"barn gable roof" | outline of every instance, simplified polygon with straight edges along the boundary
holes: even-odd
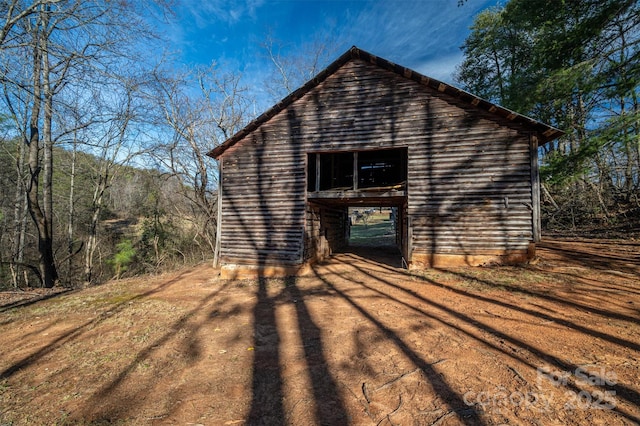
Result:
[[[363,60],[404,77],[460,100],[476,108],[487,111],[503,119],[519,124],[540,134],[539,142],[543,144],[561,136],[565,133],[558,129],[483,99],[454,86],[423,75],[410,69],[376,56],[357,47],[353,46],[330,65],[298,89],[291,93],[265,112],[253,120],[241,130],[211,151],[207,155],[217,159],[227,150],[294,102],[302,97],[333,74],[340,68],[353,59]]]

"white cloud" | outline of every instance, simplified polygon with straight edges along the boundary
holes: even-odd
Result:
[[[206,1],[198,0],[182,0],[179,4],[181,10],[186,11],[184,18],[192,17],[196,26],[201,29],[216,23],[224,23],[230,25],[235,24],[245,19],[255,20],[258,18],[257,11],[260,7],[264,5],[264,0],[210,0]]]
[[[183,51],[185,63],[209,63],[213,61],[241,72],[247,85],[261,97],[262,84],[271,70],[259,46],[270,28],[275,32],[275,37],[288,44],[288,50],[303,49],[304,45],[314,40],[334,40],[335,57],[355,45],[376,55],[448,83],[452,83],[456,65],[462,61],[462,54],[459,48],[467,35],[474,16],[487,7],[495,4],[500,0],[470,0],[459,8],[457,0],[328,0],[286,0],[282,1],[262,0],[179,0],[177,10],[178,20],[169,32],[175,48]]]
[[[364,8],[344,25],[340,37],[374,54],[435,78],[451,83],[453,80],[452,76],[456,66],[462,59],[460,47],[469,32],[468,28],[471,24],[475,15],[489,5],[495,4],[495,0],[471,1],[459,7],[456,0],[435,0],[407,1],[383,1],[371,3],[372,7]]]
[[[453,77],[456,70],[456,66],[462,62],[463,58],[462,52],[454,53],[447,55],[443,55],[429,59],[412,67],[416,71],[422,74],[435,79],[454,85],[456,84]]]

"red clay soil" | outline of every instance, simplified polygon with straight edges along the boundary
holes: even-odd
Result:
[[[577,424],[625,425],[640,422],[640,245],[636,242],[585,241],[575,242],[554,240],[542,243],[534,263],[523,267],[497,267],[438,270],[410,274],[381,258],[379,263],[354,253],[343,253],[314,268],[312,276],[283,279],[223,281],[206,265],[164,277],[119,281],[18,307],[0,309],[0,424],[65,424],[342,425],[412,425]]]

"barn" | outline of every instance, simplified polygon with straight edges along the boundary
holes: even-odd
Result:
[[[525,262],[532,257],[541,235],[537,147],[562,135],[562,131],[494,104],[452,86],[353,47],[320,73],[209,153],[219,164],[218,242],[217,257],[224,277],[260,275],[274,276],[298,273],[348,245],[348,208],[354,206],[394,207],[396,242],[403,265],[412,268]]]

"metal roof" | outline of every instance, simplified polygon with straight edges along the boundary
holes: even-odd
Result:
[[[253,120],[241,130],[211,151],[207,155],[217,159],[228,149],[249,134],[321,83],[345,64],[354,59],[363,60],[404,77],[460,100],[479,109],[484,110],[499,117],[524,126],[538,133],[540,138],[539,142],[543,144],[562,136],[565,132],[531,118],[490,102],[447,83],[425,76],[410,69],[396,64],[354,46],[312,79],[277,103],[268,110]]]

